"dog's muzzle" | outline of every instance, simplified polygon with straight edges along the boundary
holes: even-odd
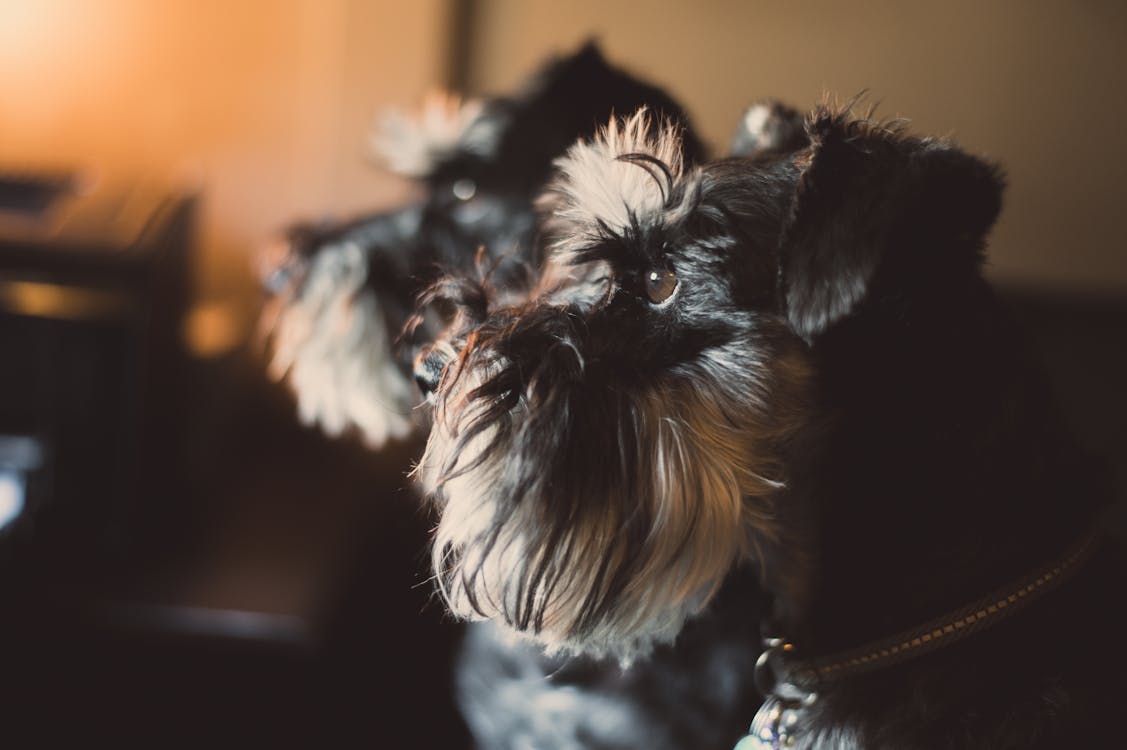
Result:
[[[449,357],[435,347],[427,347],[415,359],[413,367],[414,380],[423,396],[429,397],[437,390],[444,370],[449,361]]]

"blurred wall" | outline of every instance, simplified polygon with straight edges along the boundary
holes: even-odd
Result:
[[[91,173],[199,189],[202,197],[199,279],[204,298],[228,298],[247,309],[255,304],[254,282],[248,270],[248,256],[276,229],[294,219],[346,213],[401,201],[407,186],[368,162],[364,148],[380,108],[391,104],[411,107],[444,76],[450,17],[448,0],[237,0],[0,0],[0,169],[77,167]]]
[[[386,105],[413,106],[429,87],[452,81],[475,93],[504,91],[518,82],[548,54],[567,51],[594,34],[610,58],[667,86],[687,104],[707,138],[721,149],[744,104],[767,94],[807,107],[828,91],[846,97],[868,88],[884,114],[909,116],[917,132],[954,135],[965,146],[1003,162],[1011,176],[1006,209],[993,239],[992,274],[1005,280],[1098,293],[1127,292],[1127,258],[1118,228],[1127,145],[1119,133],[1127,111],[1127,4],[1112,0],[1056,0],[986,3],[960,0],[924,5],[881,0],[862,3],[813,2],[534,0],[254,0],[0,0],[0,169],[73,166],[107,174],[199,188],[203,197],[199,277],[204,296],[254,304],[248,257],[275,229],[296,218],[341,215],[403,200],[407,186],[369,163],[364,148],[378,111]]]
[[[507,90],[546,54],[569,50],[591,35],[600,39],[607,57],[666,86],[686,104],[703,133],[717,149],[722,149],[743,107],[756,98],[773,95],[805,109],[830,91],[845,99],[867,88],[882,114],[910,117],[914,132],[954,136],[963,146],[1002,162],[1010,177],[1005,210],[994,234],[990,258],[994,277],[1019,284],[1052,287],[1095,295],[1127,293],[1127,251],[1119,222],[1126,195],[1127,140],[1121,134],[1127,118],[1127,4],[1116,0],[1054,0],[991,2],[956,0],[929,4],[888,0],[862,2],[713,0],[648,2],[635,0],[475,0],[466,85],[473,91]]]

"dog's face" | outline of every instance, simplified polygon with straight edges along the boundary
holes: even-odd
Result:
[[[885,251],[885,236],[929,194],[908,195],[914,176],[889,193],[880,164],[896,171],[908,157],[930,185],[925,152],[931,145],[826,114],[806,127],[802,148],[693,167],[682,163],[676,130],[651,124],[642,113],[573,148],[558,162],[559,174],[539,203],[548,256],[537,283],[525,295],[497,294],[486,279],[446,278],[429,295],[455,305],[455,321],[419,366],[435,377],[433,430],[417,473],[442,512],[434,547],[435,572],[452,611],[465,617],[495,619],[556,649],[631,658],[675,637],[686,619],[706,604],[734,565],[746,559],[773,567],[795,541],[786,521],[787,446],[811,417],[811,343],[863,302]]]
[[[498,618],[553,645],[628,657],[676,634],[685,618],[707,602],[732,564],[777,534],[770,498],[783,479],[776,447],[798,423],[806,377],[800,342],[775,314],[775,248],[793,190],[794,168],[782,161],[753,172],[729,162],[702,169],[683,166],[677,134],[638,115],[588,144],[576,145],[560,163],[560,175],[541,202],[550,255],[537,286],[523,299],[495,305],[489,288],[464,280],[446,280],[439,290],[460,309],[455,324],[441,344],[451,359],[435,395],[435,424],[419,471],[426,488],[438,496],[443,510],[435,547],[435,565],[449,603],[460,615]]]

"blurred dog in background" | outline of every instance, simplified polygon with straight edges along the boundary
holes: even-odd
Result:
[[[407,436],[419,425],[414,410],[420,400],[412,382],[411,363],[416,353],[409,341],[397,347],[397,339],[413,309],[416,295],[438,276],[440,269],[462,273],[472,268],[479,250],[494,269],[492,279],[500,288],[515,281],[536,265],[532,200],[550,176],[553,161],[579,138],[588,137],[615,112],[630,112],[643,105],[679,124],[689,157],[703,158],[703,147],[691,131],[685,111],[663,91],[608,64],[595,45],[588,44],[574,54],[549,63],[515,95],[471,102],[438,95],[428,100],[418,121],[391,113],[373,144],[391,168],[418,181],[425,190],[422,200],[402,208],[338,224],[303,224],[292,227],[266,257],[264,281],[273,298],[264,319],[272,339],[271,373],[288,381],[296,393],[301,420],[334,435],[354,430],[373,448]],[[432,336],[445,321],[441,315],[423,322],[420,337]]]

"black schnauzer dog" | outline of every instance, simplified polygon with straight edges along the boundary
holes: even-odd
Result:
[[[418,123],[391,116],[376,144],[391,168],[420,182],[425,197],[413,205],[340,224],[295,225],[267,259],[264,282],[275,298],[265,317],[273,336],[272,374],[288,379],[296,393],[301,421],[317,425],[330,434],[357,431],[372,448],[409,435],[419,423],[414,416],[419,397],[410,377],[415,352],[408,343],[397,347],[395,342],[414,307],[415,298],[443,269],[469,272],[480,248],[495,267],[495,284],[508,274],[520,279],[528,266],[536,267],[532,200],[551,175],[552,162],[578,138],[590,136],[616,112],[631,112],[644,105],[680,124],[686,151],[694,159],[704,154],[682,108],[664,92],[608,64],[593,43],[573,54],[548,64],[515,96],[463,103],[442,96],[429,100]],[[444,322],[442,317],[427,319],[419,335],[433,335]]]
[[[1125,695],[1121,560],[1095,530],[1106,495],[1066,431],[1020,335],[981,275],[985,237],[1001,208],[1002,178],[997,168],[943,141],[909,136],[902,126],[825,105],[803,119],[775,105],[749,111],[733,157],[699,166],[686,153],[680,129],[642,111],[571,147],[537,204],[542,267],[523,294],[492,283],[488,272],[444,276],[422,298],[454,309],[444,332],[418,358],[417,374],[433,405],[433,426],[416,474],[440,513],[432,554],[436,578],[451,613],[475,621],[460,678],[466,716],[482,748],[834,748],[1001,748],[1122,747],[1122,732],[1110,715]]]

